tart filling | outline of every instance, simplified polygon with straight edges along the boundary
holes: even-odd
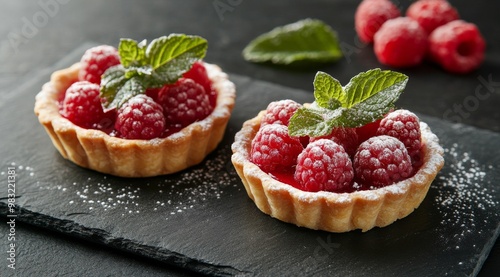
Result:
[[[52,74],[50,82],[46,83],[36,97],[36,101],[34,110],[40,122],[44,126],[54,145],[64,158],[68,159],[78,165],[104,173],[125,177],[146,177],[174,173],[199,163],[205,158],[207,154],[214,150],[222,139],[234,105],[235,87],[233,83],[228,80],[228,76],[216,65],[204,63],[209,78],[212,82],[212,89],[217,92],[216,104],[212,112],[204,120],[197,121],[166,137],[153,138],[149,140],[133,139],[127,139],[111,136],[102,130],[82,128],[61,115],[59,104],[61,97],[69,86],[77,81],[81,66],[79,62],[70,67],[57,71]]]

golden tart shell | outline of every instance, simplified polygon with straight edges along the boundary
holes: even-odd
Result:
[[[232,146],[232,162],[243,183],[248,195],[262,212],[282,221],[313,229],[323,230],[333,232],[345,232],[357,229],[364,231],[377,227],[384,227],[399,219],[406,217],[418,207],[425,197],[432,182],[444,164],[443,149],[439,144],[437,136],[433,134],[427,124],[422,122],[420,124],[422,135],[424,163],[414,176],[402,181],[382,188],[348,193],[338,193],[322,191],[318,192],[306,192],[279,181],[263,171],[255,164],[250,161],[249,156],[252,140],[260,127],[260,121],[266,111],[261,111],[258,116],[245,122],[242,128],[235,136],[235,140]]]
[[[178,132],[164,138],[157,138],[149,140],[132,140],[113,137],[99,130],[81,128],[60,115],[58,100],[70,85],[78,80],[78,73],[81,65],[77,63],[70,67],[53,73],[49,82],[43,85],[42,90],[37,94],[34,111],[43,126],[49,135],[54,145],[63,157],[80,166],[116,176],[127,177],[146,177],[174,173],[200,163],[209,153],[215,149],[222,139],[234,105],[235,97],[235,85],[228,80],[228,76],[216,65],[205,63],[208,75],[212,81],[214,89],[218,92],[216,106],[213,112],[203,120],[190,124]]]

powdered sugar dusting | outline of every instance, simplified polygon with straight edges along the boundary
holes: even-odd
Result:
[[[18,175],[22,174],[22,175],[26,174],[30,176],[30,177],[34,177],[35,176],[35,172],[33,167],[24,165],[21,165],[15,162],[11,162],[7,164],[9,165],[8,166],[15,169],[16,175]],[[4,176],[8,174],[6,173],[8,172],[2,171],[0,172],[0,176]]]
[[[207,201],[218,201],[231,194],[231,188],[242,189],[237,184],[238,177],[230,161],[230,150],[227,146],[220,148],[202,164],[176,174],[153,178],[143,178],[145,183],[141,184],[133,179],[128,183],[125,179],[121,179],[117,182],[114,177],[105,175],[93,175],[87,178],[60,184],[38,182],[38,188],[43,191],[55,191],[59,194],[64,194],[61,198],[70,207],[68,214],[103,213],[110,212],[124,216],[145,213],[157,213],[158,217],[167,220],[178,214],[187,212],[192,209],[198,209],[203,207]]]
[[[439,183],[438,195],[435,199],[435,205],[442,217],[440,224],[444,227],[447,226],[459,226],[460,233],[455,234],[456,239],[461,240],[464,236],[473,234],[482,231],[477,229],[483,222],[478,221],[478,217],[476,213],[483,211],[497,211],[494,216],[498,216],[498,202],[493,195],[495,191],[487,188],[490,183],[488,180],[488,171],[494,170],[492,165],[485,166],[474,159],[470,153],[461,151],[456,143],[451,148],[445,149],[445,153],[449,158],[446,167],[450,168],[438,177]]]

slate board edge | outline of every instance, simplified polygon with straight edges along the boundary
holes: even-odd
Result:
[[[500,235],[500,224],[498,224],[496,229],[495,232],[491,238],[485,245],[478,258],[477,264],[473,271],[472,276],[477,276],[479,273],[495,244],[497,240]]]
[[[108,247],[128,253],[152,259],[177,268],[188,270],[192,272],[209,276],[247,276],[249,272],[237,269],[231,266],[210,263],[197,259],[191,258],[182,254],[162,248],[144,244],[136,241],[113,236],[108,232],[101,229],[93,228],[89,228],[70,220],[56,218],[32,211],[26,208],[20,207],[16,205],[15,208],[17,215],[16,219],[20,222],[24,223],[87,241]],[[0,202],[1,216],[7,218],[5,211],[9,210],[7,203]]]

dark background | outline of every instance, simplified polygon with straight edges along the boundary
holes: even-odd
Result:
[[[219,64],[225,71],[308,91],[312,91],[312,78],[317,70],[326,71],[345,84],[358,72],[377,67],[385,68],[378,63],[370,46],[359,43],[354,30],[354,11],[360,1],[281,1],[224,0],[188,1],[88,1],[69,0],[9,1],[1,0],[0,12],[0,101],[8,101],[17,88],[28,82],[42,70],[52,65],[83,43],[89,42],[116,45],[120,38],[151,39],[174,32],[201,35],[210,42],[206,61]],[[413,111],[443,119],[446,111],[474,96],[475,89],[481,84],[480,78],[500,82],[500,34],[497,29],[500,1],[468,1],[450,1],[458,10],[462,19],[477,24],[487,42],[486,60],[479,70],[467,75],[454,75],[445,72],[435,65],[427,63],[412,69],[399,70],[411,76],[407,89],[397,104]],[[53,275],[57,272],[61,275],[118,276],[153,276],[167,274],[183,276],[185,274],[142,258],[128,255],[26,225],[17,225],[16,232],[21,244],[19,263],[33,265],[26,274]],[[252,38],[277,26],[293,22],[308,17],[322,19],[336,30],[345,53],[345,58],[334,64],[312,69],[289,69],[273,66],[248,63],[241,58],[241,51]],[[475,108],[459,118],[461,122],[500,133],[500,85],[496,84],[486,101],[481,101]],[[500,247],[497,242],[478,276],[491,276],[499,271]],[[3,223],[0,227],[1,237],[4,245],[8,229]],[[404,11],[412,1],[394,2]],[[412,79],[422,85],[412,88]]]

